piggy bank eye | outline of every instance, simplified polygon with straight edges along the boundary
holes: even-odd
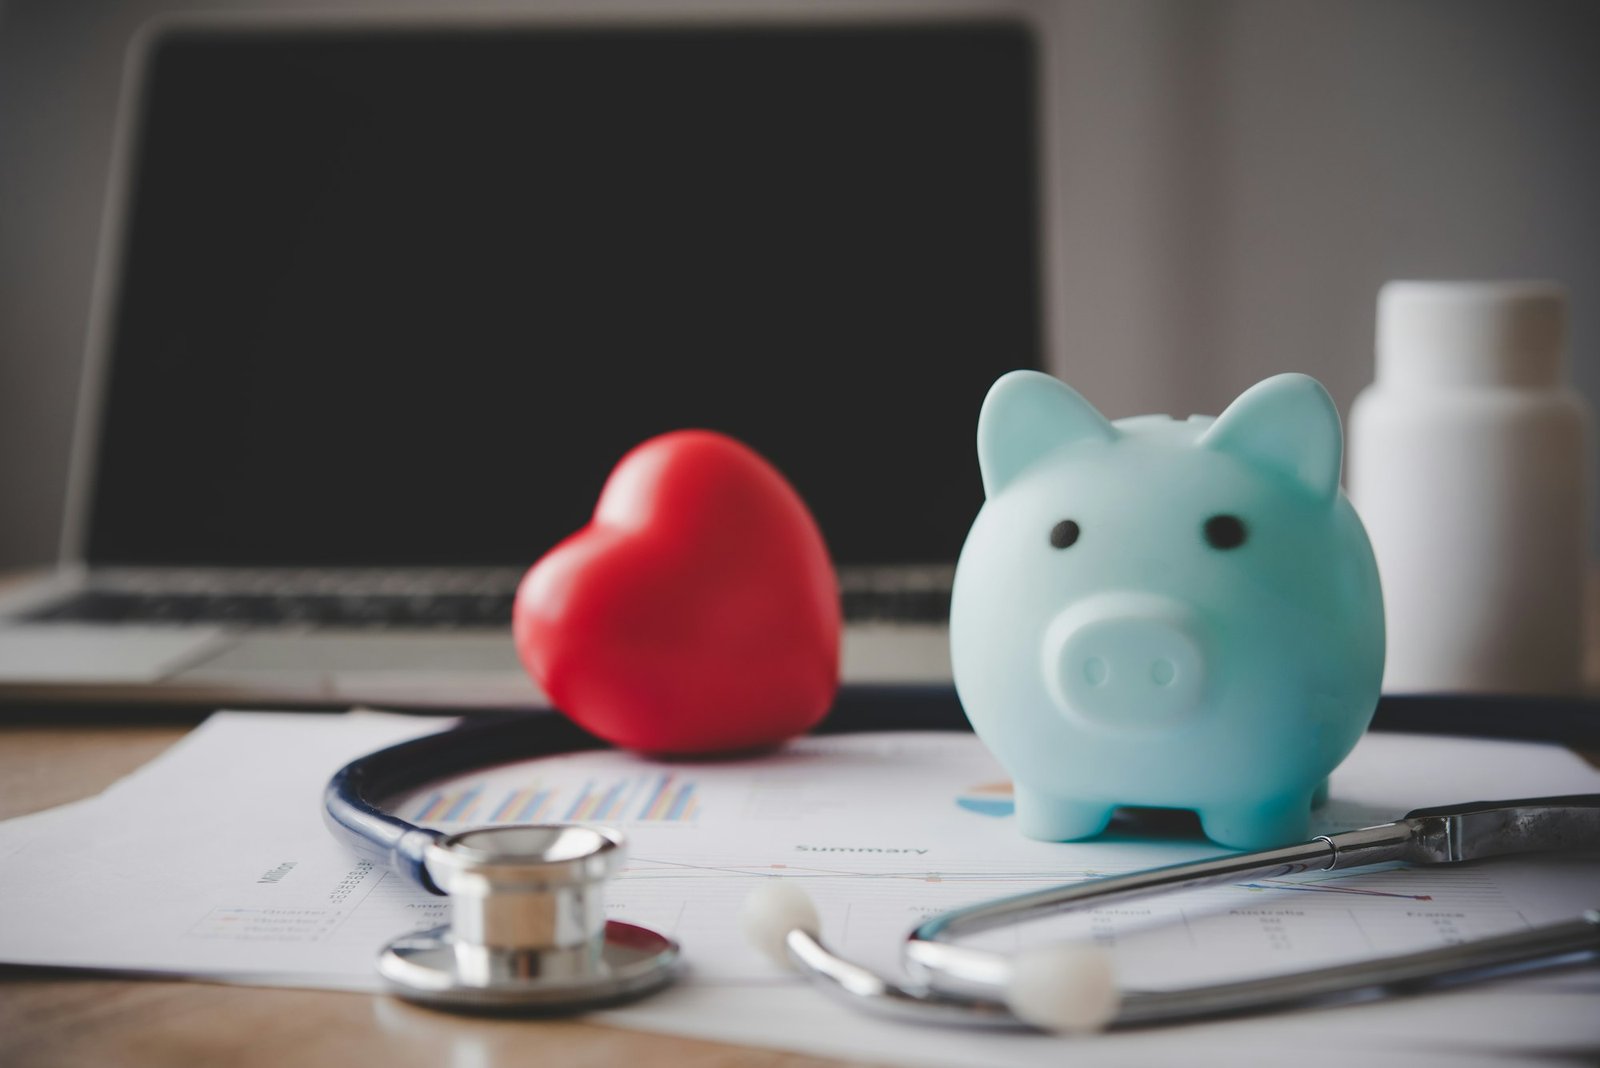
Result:
[[[1243,522],[1237,516],[1223,514],[1210,517],[1204,524],[1204,535],[1207,542],[1213,547],[1220,550],[1228,550],[1236,548],[1246,541],[1247,531]]]
[[[1080,533],[1079,525],[1074,520],[1062,520],[1051,529],[1050,542],[1055,549],[1064,549],[1071,546],[1078,540]]]

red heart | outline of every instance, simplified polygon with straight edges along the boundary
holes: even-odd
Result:
[[[531,568],[519,587],[514,616],[515,641],[523,664],[559,708],[592,733],[627,748],[656,753],[701,753],[766,747],[809,730],[829,709],[838,683],[841,613],[836,577],[821,533],[802,500],[780,473],[751,449],[726,436],[706,431],[678,431],[649,440],[624,456],[607,480],[590,524],[560,543]]]

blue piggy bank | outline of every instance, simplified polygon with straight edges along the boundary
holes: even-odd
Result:
[[[957,691],[976,732],[1013,777],[1019,828],[1031,838],[1060,841],[1097,835],[1118,805],[1194,809],[1208,837],[1225,846],[1256,850],[1307,838],[1311,808],[1326,796],[1328,775],[1352,749],[1371,720],[1379,693],[1385,645],[1382,599],[1374,557],[1361,521],[1339,488],[1343,436],[1336,408],[1321,385],[1305,375],[1277,375],[1244,392],[1219,418],[1146,416],[1110,422],[1071,388],[1046,374],[1022,370],[1000,377],[987,396],[978,421],[978,452],[986,499],[958,559],[951,613],[952,660]]]

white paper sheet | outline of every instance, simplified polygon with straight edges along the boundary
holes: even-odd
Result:
[[[682,942],[690,970],[676,992],[602,1017],[629,1026],[906,1063],[1046,1064],[1059,1060],[1062,1039],[906,1027],[849,1013],[764,962],[738,940],[732,918],[751,887],[774,876],[801,879],[817,900],[830,943],[860,960],[893,970],[900,937],[923,915],[980,898],[1217,853],[1199,838],[1162,841],[1135,833],[1086,843],[1052,844],[1022,840],[1007,813],[1003,773],[971,735],[903,734],[806,739],[762,760],[659,763],[617,752],[577,754],[465,776],[396,803],[414,821],[447,828],[522,820],[588,820],[624,828],[632,845],[626,870],[607,896],[611,915],[667,931]],[[380,946],[403,931],[443,923],[446,903],[347,853],[321,827],[320,790],[333,770],[352,757],[442,724],[370,713],[335,716],[219,714],[166,754],[91,801],[0,826],[0,961],[196,976],[242,982],[376,990],[372,962]],[[1259,974],[1458,941],[1568,917],[1600,903],[1600,859],[1589,857],[1369,872],[1219,888],[1107,909],[987,939],[999,949],[1055,932],[1092,939],[1112,950],[1122,986],[1144,990],[1245,973]],[[1075,1059],[1206,1061],[1212,1035],[1220,1052],[1314,1038],[1318,1050],[1441,1048],[1423,1019],[1474,1039],[1454,1048],[1454,1062],[1487,1052],[1600,1050],[1594,971],[1415,1001],[1402,1011],[1386,1005],[1077,1040]],[[1326,830],[1389,820],[1414,807],[1473,799],[1600,791],[1600,773],[1557,747],[1400,735],[1370,735],[1335,776]]]

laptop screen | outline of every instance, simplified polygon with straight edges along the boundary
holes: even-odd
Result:
[[[633,444],[676,427],[716,428],[747,442],[783,471],[813,508],[838,563],[953,562],[982,495],[972,442],[982,396],[1001,372],[1042,363],[1035,52],[1029,31],[1011,23],[813,27],[171,32],[154,45],[136,135],[88,527],[87,557],[96,563],[198,565],[526,564],[586,522],[609,469]]]

